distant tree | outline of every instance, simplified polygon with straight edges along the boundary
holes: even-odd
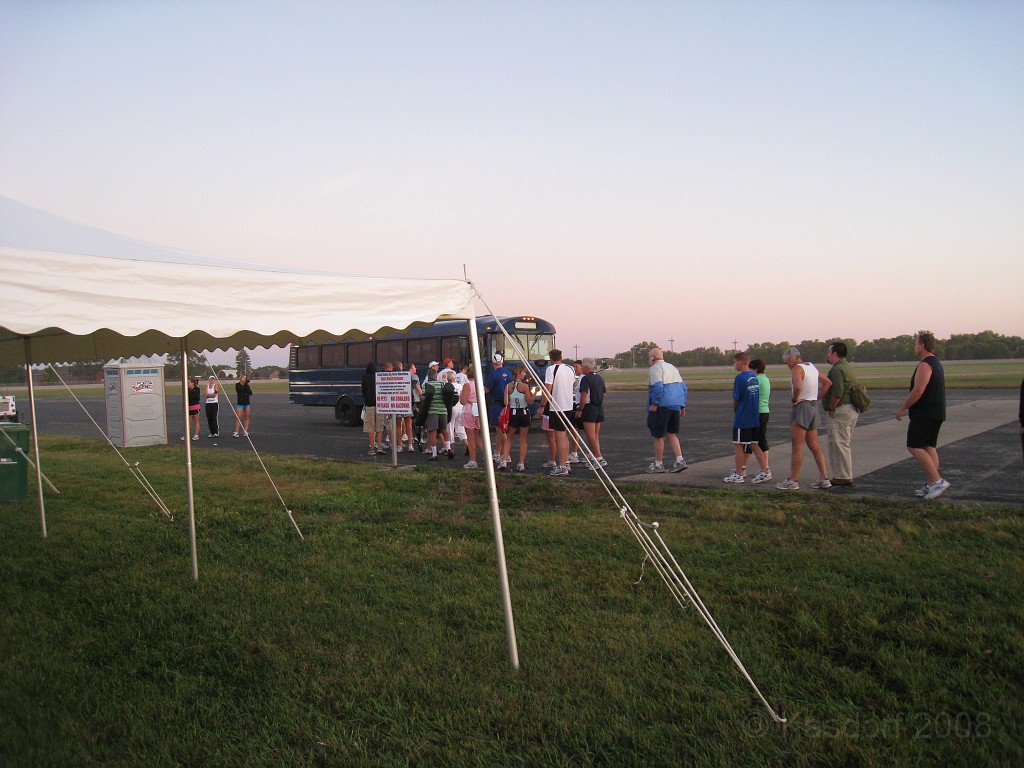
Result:
[[[236,364],[237,376],[240,378],[242,374],[251,375],[252,367],[250,357],[246,349],[243,347],[238,352],[236,356]]]
[[[201,378],[205,378],[209,376],[209,363],[206,357],[197,351],[192,350],[188,352],[188,372],[190,377],[197,376]],[[181,357],[180,353],[171,353],[167,355],[165,366],[165,379],[170,380],[176,380],[180,381],[182,375],[181,364]]]
[[[636,367],[646,367],[650,350],[659,346],[656,342],[644,341],[636,344],[627,351],[616,355],[616,363],[617,367],[627,368]]]

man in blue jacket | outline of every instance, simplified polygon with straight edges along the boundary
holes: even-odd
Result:
[[[654,461],[648,468],[648,473],[678,472],[687,468],[687,464],[681,450],[678,435],[681,416],[685,414],[687,388],[677,368],[665,362],[663,350],[659,348],[652,348],[649,357],[650,368],[647,404],[648,408],[647,423],[653,439]],[[669,470],[663,464],[664,444],[666,435],[676,458],[675,462]]]

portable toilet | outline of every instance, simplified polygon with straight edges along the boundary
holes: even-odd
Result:
[[[104,367],[104,380],[107,421],[107,435],[115,446],[128,448],[167,443],[167,426],[165,396],[164,366],[151,364],[140,365],[120,363],[115,365],[109,364]]]

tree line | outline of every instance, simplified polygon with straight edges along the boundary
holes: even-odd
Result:
[[[33,377],[36,382],[44,385],[58,384],[62,378],[67,384],[102,383],[105,363],[94,361],[86,361],[55,365],[56,372],[48,366],[41,369],[34,369]],[[286,369],[273,365],[253,368],[248,352],[244,348],[236,354],[235,369],[239,375],[246,373],[253,379],[268,378],[276,372],[283,377],[287,374]],[[221,374],[223,370],[231,370],[229,366],[221,364],[211,364],[206,356],[191,350],[188,354],[188,368],[190,376],[197,376],[204,380],[214,372],[219,378],[223,378]],[[0,385],[22,385],[26,383],[24,366],[0,367]],[[182,373],[181,357],[180,353],[167,354],[164,364],[164,376],[166,381],[179,381]]]
[[[839,341],[846,343],[851,361],[863,362],[912,361],[916,359],[914,352],[915,335],[902,335],[891,338],[882,338],[860,342],[850,338],[835,337],[823,341],[816,339],[797,342],[760,342],[735,350],[712,347],[701,347],[679,352],[664,350],[665,359],[674,365],[690,367],[701,366],[731,365],[735,351],[746,351],[754,358],[761,358],[768,364],[782,364],[782,354],[792,346],[798,346],[804,359],[815,362],[824,362],[829,344]],[[1017,336],[1005,336],[989,330],[974,334],[955,334],[946,339],[936,339],[936,353],[940,359],[956,360],[1001,359],[1018,359],[1024,357],[1024,338]],[[646,367],[650,349],[661,345],[646,340],[635,345],[629,350],[616,354],[612,362],[617,367]]]

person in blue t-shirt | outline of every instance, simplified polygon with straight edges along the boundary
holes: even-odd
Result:
[[[505,441],[509,438],[507,434],[496,428],[500,414],[504,407],[504,396],[508,385],[514,379],[511,370],[505,367],[502,354],[496,353],[491,357],[492,369],[486,379],[484,386],[486,394],[487,409],[489,426],[495,433],[495,443],[492,447],[495,453],[492,458],[497,462],[504,453]]]
[[[744,483],[747,463],[752,451],[757,459],[761,470],[754,482],[767,473],[768,467],[766,458],[757,443],[760,423],[759,407],[760,397],[760,386],[757,375],[749,369],[750,355],[746,351],[734,354],[734,368],[737,372],[733,388],[733,399],[734,415],[732,433],[735,455],[735,469],[723,480],[728,483]]]

